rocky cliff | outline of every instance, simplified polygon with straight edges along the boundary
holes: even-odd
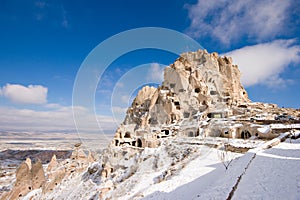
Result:
[[[172,64],[164,69],[164,82],[160,87],[156,88],[147,86],[141,89],[128,110],[124,122],[117,131],[114,142],[116,146],[126,144],[142,147],[149,146],[157,146],[157,142],[153,139],[161,134],[161,130],[166,126],[188,120],[210,118],[215,115],[220,115],[224,117],[233,115],[233,107],[237,107],[242,104],[250,103],[247,93],[242,85],[240,81],[240,72],[237,66],[233,64],[230,57],[221,57],[216,53],[209,54],[206,50],[199,50],[196,52],[188,52],[183,54]],[[167,131],[162,132],[167,133]]]

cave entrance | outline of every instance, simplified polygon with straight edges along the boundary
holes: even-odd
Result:
[[[241,134],[241,138],[243,139],[247,139],[251,137],[251,136],[250,132],[246,130],[247,131],[242,131]]]
[[[163,132],[165,136],[166,134],[166,136],[170,134],[170,131],[168,130],[161,130],[162,134]]]
[[[174,104],[177,110],[180,110],[180,102],[179,101],[175,101]]]
[[[195,88],[194,92],[195,90],[195,93],[200,93],[201,89],[199,88]]]
[[[126,132],[124,136],[124,138],[131,138],[131,136],[129,132]]]
[[[143,148],[142,147],[142,141],[139,137],[137,140],[137,147]]]

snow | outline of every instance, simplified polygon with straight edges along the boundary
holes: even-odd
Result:
[[[296,128],[294,129],[298,128],[299,129],[300,128],[300,124],[270,124],[271,129],[279,129],[292,128]],[[289,123],[289,121],[286,122]]]
[[[259,152],[256,157],[251,164],[247,171],[245,176],[242,179],[237,190],[236,191],[233,199],[300,199],[300,174],[299,170],[300,162],[300,144],[288,143],[281,143],[273,148],[268,149],[263,152]]]
[[[231,188],[234,184],[237,176],[243,172],[243,168],[239,168],[240,164],[238,166],[237,163],[242,163],[246,164],[251,157],[252,156],[244,156],[239,158],[239,154],[235,154],[236,157],[227,171],[224,167],[220,161],[216,149],[214,149],[209,156],[195,160],[181,172],[181,174],[168,182],[166,182],[156,186],[156,188],[160,188],[160,191],[153,192],[143,199],[193,199],[197,198],[202,199],[225,199],[229,193]],[[177,189],[170,191],[164,189],[169,188],[173,183],[177,183]]]
[[[245,126],[242,124],[237,124],[239,123],[233,125],[234,128],[239,128]]]
[[[233,199],[299,199],[300,195],[300,139],[291,141],[293,143],[284,142],[270,149],[264,150],[258,147],[256,151],[251,151],[240,157],[237,156],[226,171],[216,156],[216,150],[212,151],[210,155],[203,159],[196,159],[183,169],[179,175],[168,181],[153,186],[143,193],[147,196],[143,199],[226,199],[239,176],[243,175],[233,196]]]
[[[290,140],[280,143],[280,141],[287,137],[289,132],[280,135],[279,137],[267,142],[246,140],[219,138],[208,138],[204,141],[200,142],[196,138],[190,139],[179,139],[172,141],[164,140],[164,145],[156,149],[147,148],[141,153],[136,155],[136,159],[128,160],[128,162],[132,162],[140,160],[136,165],[136,171],[128,167],[124,174],[124,180],[121,182],[114,182],[117,186],[114,190],[110,191],[113,199],[144,199],[148,200],[171,199],[227,199],[236,184],[237,188],[233,194],[232,199],[299,199],[300,195],[300,170],[298,169],[300,165],[300,139],[296,140]],[[61,185],[48,195],[45,199],[93,199],[99,190],[108,185],[101,185],[89,178],[84,181],[81,174],[77,176],[64,181]],[[219,153],[223,151],[206,144],[214,144],[223,145],[225,141],[235,146],[246,146],[257,147],[244,154],[229,152],[224,153],[225,157],[223,161]],[[178,159],[178,162],[173,165],[169,164],[174,162],[176,156],[181,156],[187,147],[193,147],[198,151],[192,151],[183,159]],[[37,190],[26,196],[39,195],[41,191]],[[226,171],[224,163],[229,165]],[[158,167],[154,169],[154,162]],[[132,172],[134,172],[131,176],[127,176]]]
[[[271,129],[270,130],[270,126],[266,125],[267,126],[264,126],[260,128],[257,129],[260,133],[265,134],[269,133]]]

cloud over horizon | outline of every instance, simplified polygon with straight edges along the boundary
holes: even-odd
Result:
[[[280,75],[290,64],[300,63],[300,45],[296,45],[293,39],[287,40],[277,40],[267,43],[259,44],[251,46],[247,46],[242,48],[225,53],[223,54],[233,58],[233,62],[238,65],[241,72],[242,73],[241,80],[244,86],[251,86],[257,84],[263,84],[272,87],[284,86],[288,80],[284,80]]]
[[[193,37],[200,38],[210,38],[214,40],[216,39],[225,45],[230,45],[231,43],[238,42],[242,39],[249,39],[257,42],[266,41],[266,39],[273,39],[277,36],[286,35],[287,21],[291,13],[289,9],[292,5],[292,0],[287,0],[283,1],[279,0],[266,0],[262,1],[254,0],[236,0],[238,1],[212,0],[208,1],[202,0],[198,0],[197,4],[191,5],[186,5],[191,23],[186,32]]]
[[[18,104],[44,104],[47,102],[47,98],[48,88],[45,87],[41,85],[28,85],[27,87],[19,84],[9,84],[9,83],[4,86],[0,88],[0,96],[3,96],[8,99],[12,102]]]
[[[165,66],[163,65],[158,64],[160,63],[151,63],[148,73],[147,78],[148,81],[160,83],[163,81],[164,75],[164,70]]]
[[[76,132],[76,128],[73,116],[73,111],[74,109],[80,114],[76,121],[80,120],[83,125],[81,128],[80,133],[101,133],[101,129],[106,133],[112,133],[116,130],[116,125],[114,120],[112,117],[91,113],[83,107],[79,107],[65,106],[56,105],[55,107],[49,106],[53,109],[41,111],[26,108],[20,109],[8,107],[4,107],[0,106],[0,131],[32,131],[37,132],[62,131],[60,132],[69,131]],[[93,118],[97,118],[100,128],[93,123]]]

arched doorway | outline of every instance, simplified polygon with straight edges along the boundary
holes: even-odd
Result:
[[[251,137],[251,135],[249,131],[247,130],[243,131],[241,133],[241,138],[243,139],[247,139]]]

